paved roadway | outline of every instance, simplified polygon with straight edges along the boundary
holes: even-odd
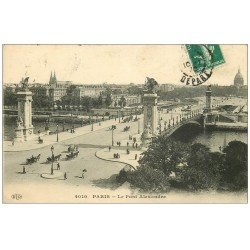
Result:
[[[94,186],[98,187],[104,185],[100,179],[107,179],[111,176],[118,173],[126,165],[122,163],[105,161],[97,158],[95,152],[111,144],[112,132],[106,128],[100,130],[61,142],[53,144],[54,148],[54,155],[62,153],[62,158],[60,161],[61,171],[67,173],[67,180],[46,179],[39,177],[43,173],[50,173],[51,169],[51,164],[45,164],[47,157],[51,156],[51,145],[38,149],[34,149],[29,151],[13,152],[4,152],[4,186],[8,187],[12,186],[11,191],[16,185],[16,193],[21,186],[31,189],[35,189],[37,185],[46,187],[46,185],[53,184],[53,187],[65,185],[89,187]],[[138,122],[131,122],[129,123],[121,123],[117,125],[117,128],[114,132],[114,141],[128,139],[129,134],[136,134],[138,130]],[[77,158],[68,161],[64,160],[66,154],[67,146],[70,144],[76,144],[79,148],[80,153]],[[21,164],[25,162],[25,159],[31,157],[32,155],[36,156],[41,153],[41,158],[39,162],[28,166]],[[123,128],[128,124],[131,128],[129,132],[123,132]],[[87,168],[87,172],[84,179],[81,178],[82,170]],[[27,172],[26,174],[21,174],[24,165]]]
[[[79,185],[92,184],[93,180],[104,178],[108,178],[112,175],[118,173],[125,165],[121,163],[109,162],[99,159],[95,156],[95,152],[111,144],[111,132],[107,127],[99,130],[57,143],[53,144],[54,148],[54,155],[62,153],[62,160],[60,161],[61,171],[67,173],[68,179],[64,183],[75,185]],[[5,184],[20,183],[29,183],[33,181],[36,182],[46,183],[49,181],[56,183],[59,181],[57,180],[47,180],[40,177],[40,174],[45,173],[50,173],[51,168],[51,164],[45,164],[47,157],[51,156],[51,145],[49,145],[44,147],[27,151],[13,152],[4,152],[4,180]],[[134,135],[138,133],[138,122],[132,122],[128,123],[121,123],[117,125],[117,129],[114,132],[114,142],[128,139],[129,134]],[[66,154],[67,146],[70,144],[76,144],[79,148],[80,153],[77,158],[68,161],[64,160]],[[39,162],[28,166],[23,164],[25,160],[33,155],[36,156],[41,153],[41,158]],[[177,117],[180,113],[180,108],[178,108],[171,113],[162,115],[166,120],[172,117]],[[83,169],[87,169],[86,177],[84,180],[80,178]],[[123,128],[128,125],[131,127],[129,132],[123,132]],[[20,174],[24,165],[28,174]],[[141,119],[140,124],[140,131],[142,132],[143,123]]]

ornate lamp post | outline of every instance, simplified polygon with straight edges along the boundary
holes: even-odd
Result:
[[[116,128],[115,124],[114,126],[113,124],[111,128],[112,132],[112,146],[114,146],[114,131]]]
[[[56,125],[57,127],[57,131],[56,129],[57,133],[57,143],[59,141],[58,132],[59,132],[58,129],[58,124]]]
[[[51,147],[52,159],[51,171],[51,175],[53,175],[53,169],[54,155],[54,149],[53,144]]]
[[[63,133],[65,130],[65,122],[63,120]]]

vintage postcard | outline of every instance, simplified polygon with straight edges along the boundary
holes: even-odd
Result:
[[[3,45],[3,79],[2,83],[3,101],[3,203],[247,203],[248,181],[248,143],[247,139],[248,123],[248,100],[247,45],[191,44],[182,45]]]

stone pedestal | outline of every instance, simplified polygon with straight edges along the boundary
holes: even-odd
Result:
[[[142,149],[146,149],[152,140],[153,134],[151,130],[151,128],[149,124],[144,130],[141,136],[142,148]]]
[[[15,137],[14,141],[17,142],[23,142],[24,140],[23,131],[23,127],[18,126],[15,130]]]
[[[211,88],[208,87],[206,91],[206,111],[207,113],[211,112],[212,108],[212,102],[211,97],[212,93]]]
[[[24,89],[18,92],[17,91],[18,107],[18,125],[16,129],[16,140],[21,141],[26,141],[30,140],[34,138],[33,130],[34,128],[32,124],[32,92],[26,89]]]
[[[157,94],[153,93],[146,93],[148,94],[144,94],[143,98],[144,114],[144,130],[150,127],[151,130],[153,135],[157,135],[158,134],[157,130],[158,120],[157,99],[158,98]]]

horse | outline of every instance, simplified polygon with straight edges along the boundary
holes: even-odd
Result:
[[[73,154],[68,154],[70,155],[66,155],[66,160],[72,159],[73,158]]]
[[[34,159],[33,158],[30,158],[26,159],[26,165],[30,165],[30,164],[34,163]]]
[[[130,130],[130,126],[127,126],[124,128],[124,132],[126,132]]]
[[[61,154],[57,155],[54,157],[55,162],[56,161],[60,160]]]
[[[35,157],[34,158],[35,163],[36,162],[40,160],[40,158],[41,154],[39,154]]]
[[[39,144],[42,144],[43,143],[43,139],[41,139],[40,136],[38,140]]]
[[[40,160],[40,153],[38,156],[34,157],[33,155],[29,158],[26,159],[26,164],[29,165],[36,162]]]
[[[79,153],[79,151],[75,151],[77,152],[73,153],[73,157],[77,157]]]

